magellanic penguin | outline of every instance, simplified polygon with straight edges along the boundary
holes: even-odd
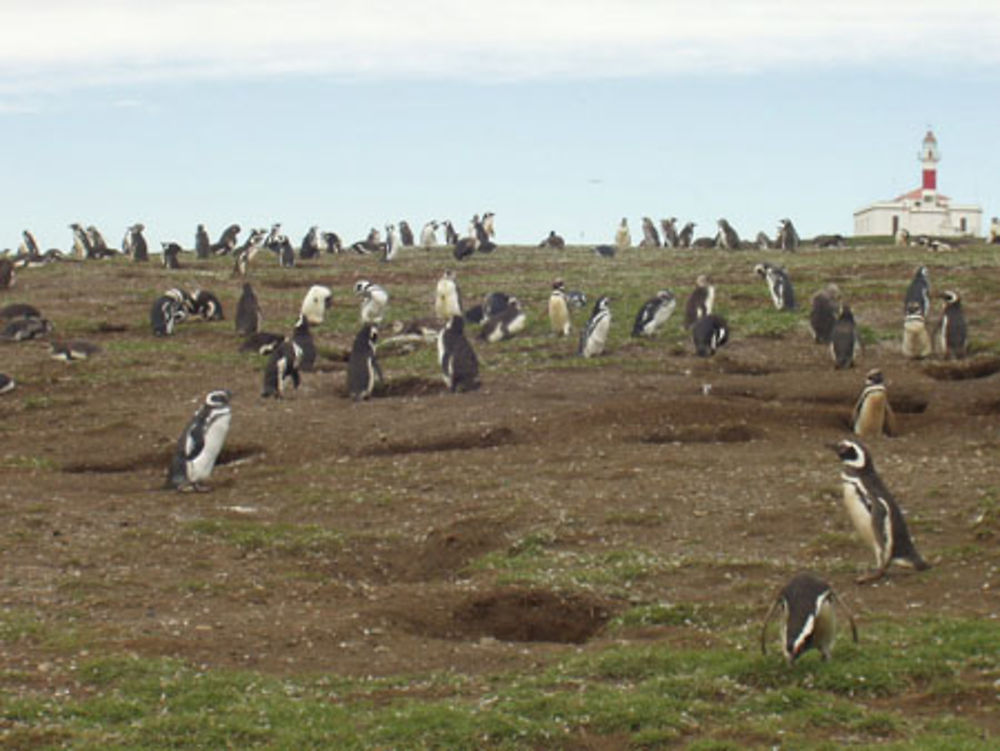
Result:
[[[840,313],[840,291],[836,284],[830,283],[824,289],[819,291],[813,296],[809,322],[816,343],[830,343],[834,329]]]
[[[383,287],[368,280],[363,279],[356,282],[354,286],[355,295],[361,297],[360,312],[360,318],[362,325],[368,323],[381,324],[389,299],[389,295]]]
[[[300,313],[308,320],[309,324],[319,326],[325,319],[325,315],[332,305],[332,292],[329,287],[321,285],[313,285],[306,294],[300,308]]]
[[[206,260],[211,254],[211,243],[206,229],[204,224],[198,224],[196,229],[195,238],[195,249],[196,257],[200,260]]]
[[[569,336],[572,326],[568,300],[564,282],[561,278],[554,280],[547,307],[552,333],[558,336]]]
[[[256,295],[250,283],[244,283],[241,296],[238,301],[235,319],[235,327],[238,334],[245,336],[252,334],[258,331],[263,320],[263,315]]]
[[[647,216],[642,218],[642,228],[643,238],[640,242],[640,247],[644,248],[648,247],[661,248],[661,242],[659,234],[651,218]]]
[[[437,245],[437,239],[436,232],[439,226],[438,222],[435,220],[430,220],[422,228],[420,236],[420,245],[425,249],[429,249]]]
[[[864,583],[882,578],[893,562],[910,566],[919,571],[929,568],[912,541],[901,509],[876,472],[870,452],[859,440],[845,439],[833,446],[843,465],[842,475],[843,501],[849,517],[861,538],[872,547],[876,560],[876,570],[858,578],[857,583]]]
[[[292,333],[291,339],[300,349],[299,370],[308,372],[314,369],[317,351],[313,337],[310,328],[310,324],[306,316],[300,314],[297,320]]]
[[[635,337],[643,336],[653,337],[668,320],[676,307],[676,299],[671,290],[659,290],[654,297],[646,301],[636,315],[631,335]]]
[[[944,304],[942,315],[936,330],[936,341],[940,355],[948,359],[962,359],[966,357],[967,351],[967,328],[960,297],[955,291],[947,290],[941,294]]]
[[[632,243],[631,236],[628,225],[627,218],[623,217],[616,231],[615,240],[615,245],[618,249],[623,250],[631,247]]]
[[[299,370],[301,365],[302,351],[300,346],[290,339],[284,339],[270,354],[264,372],[262,397],[268,397],[283,398],[287,386],[286,382],[290,380],[296,390],[299,386],[301,380]]]
[[[402,247],[410,247],[414,246],[414,234],[412,229],[406,220],[400,220],[398,224],[400,242]]]
[[[224,320],[224,314],[221,302],[212,292],[205,290],[197,289],[193,295],[193,314],[198,315],[204,320]]]
[[[867,373],[864,386],[855,406],[852,418],[852,428],[854,433],[863,439],[870,440],[883,434],[891,436],[897,434],[895,416],[890,405],[882,371],[876,368]]]
[[[527,318],[516,297],[510,297],[506,307],[497,314],[489,316],[484,322],[478,337],[490,343],[498,342],[510,338],[525,329]]]
[[[143,234],[145,227],[143,223],[136,223],[129,228],[129,242],[130,252],[133,260],[137,262],[148,262],[148,246]]]
[[[162,251],[161,255],[163,266],[168,269],[175,270],[182,268],[179,261],[179,256],[182,251],[180,245],[175,242],[161,242]]]
[[[442,321],[449,321],[454,315],[463,316],[461,294],[455,272],[451,269],[445,269],[436,285],[434,309],[436,317]]]
[[[857,351],[860,347],[855,322],[850,305],[844,304],[839,317],[831,333],[831,355],[835,363],[835,369],[841,369],[853,367]]]
[[[182,304],[174,297],[170,295],[162,295],[155,300],[150,311],[150,321],[152,332],[155,336],[169,336],[173,334],[176,324],[186,317]]]
[[[904,299],[904,315],[908,314],[909,310],[909,303],[914,302],[919,303],[921,314],[926,318],[930,310],[930,287],[928,273],[926,266],[921,265],[916,271],[907,289]]]
[[[208,489],[201,483],[210,476],[228,434],[231,418],[230,400],[231,392],[225,389],[210,391],[204,401],[184,430],[177,443],[168,474],[167,485],[181,491],[204,491]]]
[[[796,306],[792,285],[786,271],[766,262],[755,265],[754,270],[760,277],[766,281],[774,307],[778,310],[793,310]]]
[[[610,299],[606,296],[600,296],[596,301],[590,317],[581,334],[578,349],[578,355],[587,358],[598,356],[604,353],[612,320],[612,313],[610,307]]]
[[[0,394],[8,393],[15,388],[16,384],[15,380],[7,374],[0,373]]]
[[[922,359],[928,357],[932,352],[932,342],[927,330],[925,317],[921,311],[921,304],[916,301],[910,301],[907,305],[907,313],[904,320],[901,350],[903,356],[912,359]]]
[[[385,228],[386,232],[386,241],[384,245],[384,252],[381,260],[388,262],[393,260],[397,257],[400,247],[402,247],[402,241],[398,230],[394,224],[387,224]]]
[[[34,306],[24,303],[13,303],[0,308],[0,320],[6,320],[8,321],[21,318],[42,318],[40,310]]]
[[[786,617],[782,625],[782,650],[789,665],[809,649],[817,649],[825,662],[830,659],[836,635],[836,618],[833,605],[839,605],[849,620],[854,642],[858,641],[857,628],[853,614],[836,594],[829,584],[812,574],[803,572],[792,577],[782,589],[766,615],[761,632],[761,651],[766,655],[766,636],[768,624],[776,612],[783,607]]]
[[[53,329],[51,322],[44,318],[27,317],[10,320],[0,334],[0,339],[16,342],[25,341],[43,337],[50,333]]]
[[[725,319],[715,314],[709,314],[699,318],[692,328],[692,339],[697,355],[701,357],[709,357],[715,354],[718,348],[729,342],[729,327]]]
[[[377,382],[383,382],[383,377],[375,355],[375,347],[378,337],[378,329],[374,324],[366,323],[361,328],[354,339],[348,363],[348,393],[353,400],[358,401],[369,398]]]
[[[741,241],[739,235],[726,219],[721,218],[717,220],[718,230],[715,240],[715,246],[720,248],[732,250],[739,250],[741,246]]]
[[[689,296],[686,303],[684,324],[686,328],[691,328],[698,319],[712,313],[715,297],[715,288],[709,281],[706,275],[702,274],[696,278],[696,286]]]
[[[50,342],[50,357],[67,362],[72,362],[81,360],[85,360],[101,351],[100,347],[94,343],[83,340],[72,340],[63,342]]]
[[[9,289],[15,284],[16,278],[15,268],[13,262],[7,258],[0,258],[0,289]]]
[[[777,237],[777,246],[782,250],[791,251],[795,251],[799,248],[800,240],[798,234],[791,220],[787,218],[780,219]]]
[[[439,362],[445,384],[451,392],[472,390],[478,387],[478,361],[474,351],[464,335],[464,319],[460,316],[453,316],[449,323],[441,330],[437,340]]]

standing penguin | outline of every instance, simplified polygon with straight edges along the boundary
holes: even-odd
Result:
[[[708,314],[698,319],[692,328],[692,339],[697,355],[701,357],[709,357],[715,354],[718,348],[727,343],[729,339],[729,327],[725,319],[715,314]]]
[[[615,245],[620,251],[631,247],[632,242],[627,220],[627,218],[623,217],[617,229],[615,237]]]
[[[554,281],[547,306],[551,329],[556,336],[568,336],[571,330],[571,320],[567,295],[564,281],[560,278]]]
[[[375,356],[375,347],[378,337],[378,328],[373,324],[364,324],[355,337],[349,359],[348,366],[348,390],[350,397],[356,401],[369,398],[377,381],[384,380]]]
[[[454,316],[463,314],[462,309],[461,293],[457,281],[456,273],[451,269],[445,269],[437,283],[435,291],[435,316],[442,321],[448,321]]]
[[[398,253],[399,249],[402,245],[400,234],[395,225],[389,224],[385,226],[386,232],[386,241],[384,247],[384,252],[382,260],[387,262],[394,260]]]
[[[842,475],[843,502],[849,517],[860,537],[872,547],[876,560],[876,570],[858,578],[857,583],[864,583],[882,578],[893,562],[910,566],[919,571],[931,567],[921,557],[911,539],[902,510],[877,473],[869,450],[857,440],[845,439],[832,446],[843,464]]]
[[[640,243],[640,247],[653,247],[657,248],[661,247],[661,242],[659,234],[651,218],[647,216],[642,218],[642,225],[643,239]]]
[[[805,652],[814,648],[820,651],[824,662],[830,659],[836,634],[836,618],[833,607],[836,603],[843,609],[850,623],[854,643],[858,641],[857,627],[852,613],[840,599],[828,583],[809,573],[798,573],[784,586],[765,617],[761,633],[761,651],[766,655],[766,638],[767,626],[777,610],[783,607],[786,619],[782,625],[782,649],[789,666]]]
[[[137,262],[148,262],[148,245],[142,233],[146,227],[141,223],[136,223],[129,228],[129,243],[132,259]]]
[[[600,355],[604,353],[612,319],[612,315],[610,307],[610,299],[606,296],[601,296],[596,301],[591,315],[586,325],[581,333],[578,350],[578,355],[588,358]]]
[[[921,311],[921,305],[917,300],[912,300],[907,303],[907,313],[904,320],[901,352],[905,357],[913,359],[920,359],[928,357],[932,351],[932,344],[927,329],[925,317]]]
[[[889,402],[883,374],[878,368],[870,370],[867,374],[864,386],[855,406],[852,418],[853,433],[866,440],[870,440],[885,434],[891,436],[896,434],[895,417]]]
[[[967,351],[967,328],[960,298],[957,292],[948,290],[940,294],[945,303],[936,332],[936,341],[940,354],[947,359],[962,359],[966,357]]]
[[[175,270],[182,268],[179,262],[179,255],[183,249],[175,242],[161,242],[162,250],[162,261],[164,268]]]
[[[400,242],[402,247],[412,247],[414,244],[414,234],[412,229],[406,220],[400,220],[398,225]]]
[[[710,284],[706,275],[702,274],[696,278],[696,286],[689,296],[686,303],[684,328],[691,328],[696,320],[704,316],[711,314],[714,306],[715,292],[714,286]]]
[[[313,285],[308,291],[304,298],[300,308],[300,312],[308,321],[312,325],[319,325],[323,323],[326,312],[332,307],[332,292],[328,287],[321,285]]]
[[[833,331],[839,316],[840,300],[840,291],[836,284],[830,283],[824,289],[819,291],[813,296],[809,322],[816,343],[830,343]]]
[[[915,302],[919,304],[921,314],[926,318],[930,310],[930,289],[928,273],[926,266],[921,265],[917,270],[907,289],[904,299],[904,315],[908,313],[910,303]]]
[[[859,344],[854,317],[849,305],[844,304],[839,318],[833,329],[831,336],[831,355],[834,360],[836,369],[841,369],[853,367]]]
[[[245,336],[258,332],[263,319],[263,315],[257,297],[252,288],[251,283],[243,283],[243,290],[238,302],[235,319],[235,327],[238,334]]]
[[[150,311],[150,320],[152,332],[156,336],[172,336],[176,323],[185,319],[186,314],[181,304],[173,295],[162,295],[155,300]]]
[[[265,367],[261,397],[283,398],[285,392],[287,380],[291,380],[294,388],[298,388],[301,380],[299,370],[301,365],[302,351],[301,347],[291,339],[285,339],[272,351]]]
[[[355,295],[361,297],[360,314],[361,324],[370,323],[381,324],[389,299],[389,295],[383,287],[368,280],[363,279],[356,282],[354,288]]]
[[[428,249],[436,245],[437,245],[437,239],[436,232],[439,226],[438,222],[435,220],[430,220],[422,227],[420,238],[420,244],[424,249]]]
[[[479,335],[481,339],[491,343],[508,339],[523,330],[526,324],[526,315],[522,309],[516,297],[510,297],[505,308],[498,313],[487,318],[484,322]]]
[[[453,316],[449,323],[442,329],[437,340],[439,362],[446,386],[451,392],[472,390],[478,387],[478,361],[474,351],[464,335],[464,319],[460,316]]]
[[[206,229],[204,224],[198,224],[196,229],[195,240],[195,249],[196,257],[200,260],[206,260],[211,254],[211,243]]]
[[[299,370],[308,372],[314,369],[317,351],[313,337],[310,330],[310,324],[306,316],[300,314],[292,333],[291,340],[299,347],[300,353]]]
[[[650,337],[654,336],[670,317],[676,306],[676,299],[671,290],[660,290],[654,297],[646,301],[637,313],[632,330],[632,337],[646,336]]]
[[[755,265],[754,270],[760,277],[766,281],[774,306],[778,310],[793,310],[795,306],[794,292],[789,277],[784,269],[765,262]]]
[[[13,262],[6,258],[0,258],[0,289],[8,289],[14,285],[16,278],[15,268]]]
[[[210,391],[204,401],[180,436],[175,449],[168,474],[167,485],[181,491],[204,491],[208,489],[200,483],[210,476],[228,434],[231,418],[230,400],[232,395],[228,389]]]

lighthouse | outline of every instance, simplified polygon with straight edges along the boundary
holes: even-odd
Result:
[[[921,185],[891,200],[874,202],[854,212],[854,235],[859,236],[889,236],[896,237],[901,230],[905,230],[912,236],[924,235],[936,237],[981,236],[982,208],[975,205],[954,203],[949,197],[937,191],[937,173],[941,155],[937,139],[932,130],[927,130],[917,156],[921,166]]]

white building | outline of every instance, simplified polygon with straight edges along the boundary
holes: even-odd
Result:
[[[888,201],[875,202],[854,212],[854,234],[863,236],[876,235],[896,236],[899,231],[905,229],[912,235],[947,236],[982,236],[982,210],[980,206],[953,203],[950,198],[937,192],[936,182],[936,165],[940,158],[937,142],[932,132],[928,130],[918,156],[922,166],[922,186]]]

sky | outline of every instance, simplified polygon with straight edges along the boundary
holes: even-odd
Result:
[[[461,231],[473,214],[494,210],[499,243],[537,243],[554,229],[572,243],[610,242],[622,216],[638,235],[641,216],[695,221],[698,234],[711,235],[723,216],[745,237],[774,232],[779,218],[790,217],[804,238],[820,233],[852,234],[852,212],[874,200],[890,199],[921,184],[917,151],[928,127],[934,130],[942,152],[937,188],[957,202],[982,205],[985,219],[1000,212],[1000,10],[997,0],[809,0],[424,0],[178,0],[4,0],[0,5],[0,166],[0,248],[17,248],[22,229],[32,229],[42,248],[70,246],[69,222],[96,225],[114,246],[131,223],[143,221],[151,246],[170,239],[191,248],[198,222],[215,238],[232,221],[246,228],[279,222],[296,243],[313,224],[350,241],[404,218],[417,230],[427,219],[451,219]]]

